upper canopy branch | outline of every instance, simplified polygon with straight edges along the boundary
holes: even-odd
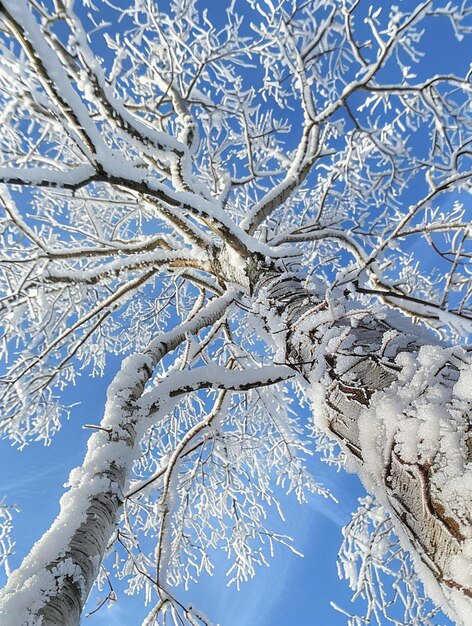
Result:
[[[74,90],[68,79],[67,75],[54,50],[45,39],[37,22],[27,5],[25,0],[2,0],[0,7],[0,14],[7,25],[24,49],[36,69],[45,89],[64,117],[64,127],[74,129],[72,138],[76,141],[86,157],[92,161],[99,152],[106,152],[106,147],[101,135],[91,119],[90,115],[80,97]]]

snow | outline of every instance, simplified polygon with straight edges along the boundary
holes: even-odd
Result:
[[[417,355],[405,353],[398,356],[396,360],[402,368],[397,381],[386,390],[375,394],[371,401],[370,408],[363,411],[359,419],[359,440],[361,444],[363,463],[360,474],[369,490],[373,491],[390,510],[392,503],[384,489],[383,469],[390,463],[390,451],[392,444],[394,453],[413,470],[417,466],[432,466],[435,470],[429,474],[431,497],[440,502],[445,510],[444,516],[466,521],[472,496],[472,474],[464,445],[464,435],[468,428],[467,409],[461,402],[469,400],[470,364],[461,374],[455,386],[442,385],[437,375],[452,357],[452,350],[434,346],[422,346]],[[466,542],[458,555],[452,559],[447,559],[443,567],[447,567],[445,578],[451,577],[464,585],[471,583],[472,561],[470,552],[470,542]],[[428,593],[437,597],[431,576],[423,562],[417,559],[416,566],[422,578],[426,581]],[[467,614],[453,600],[452,605],[460,615],[472,614],[472,604],[462,599],[461,604],[467,604]],[[457,595],[444,586],[441,592],[456,599]],[[461,532],[470,534],[470,527],[466,524],[461,527]]]
[[[163,381],[154,389],[144,394],[141,404],[144,414],[152,411],[154,406],[159,406],[160,399],[167,396],[171,397],[202,388],[207,387],[214,389],[243,390],[250,387],[261,387],[286,380],[295,376],[294,370],[287,366],[278,366],[274,365],[242,370],[230,370],[223,366],[207,365],[202,367],[191,370],[175,371]]]
[[[20,179],[25,184],[39,185],[43,184],[47,184],[51,186],[78,185],[88,179],[95,173],[95,169],[90,165],[82,165],[67,169],[54,170],[44,167],[26,167],[22,168],[14,167],[0,167],[0,179],[2,182],[17,181]]]
[[[79,282],[93,282],[99,279],[105,279],[109,281],[110,277],[116,275],[125,270],[141,269],[147,267],[171,264],[181,262],[185,265],[186,261],[190,265],[204,265],[208,260],[206,255],[197,250],[179,251],[174,252],[170,251],[155,250],[130,256],[115,260],[105,264],[100,264],[96,268],[71,270],[63,269],[57,269],[53,267],[45,269],[45,274],[54,279],[59,280],[73,280]]]
[[[472,539],[464,540],[463,549],[463,553],[459,555],[455,555],[451,560],[450,569],[451,574],[458,583],[465,586],[465,587],[472,588]]]
[[[84,104],[79,96],[74,90],[71,85],[64,68],[41,33],[39,26],[24,0],[5,0],[4,5],[16,21],[24,30],[28,40],[34,48],[36,56],[54,83],[54,88],[61,99],[69,105],[84,132],[97,148],[101,147],[106,150],[102,136],[92,121]]]
[[[289,379],[297,368],[311,381],[311,395],[318,427],[330,431],[328,404],[337,381],[328,377],[327,358],[337,359],[336,367],[346,383],[356,383],[356,366],[370,346],[353,344],[349,336],[366,313],[337,302],[334,292],[328,293],[326,306],[291,307],[290,290],[301,287],[296,277],[277,264],[272,276],[258,291],[253,313],[264,318],[264,333],[272,336],[276,349],[275,362],[291,361],[292,367],[274,365],[233,372],[214,365],[191,370],[171,370],[165,380],[151,379],[159,359],[206,325],[215,321],[235,297],[235,291],[214,302],[176,329],[155,338],[145,352],[128,358],[109,388],[104,420],[90,439],[84,465],[71,471],[67,492],[61,500],[61,515],[11,580],[20,598],[27,597],[29,607],[41,605],[46,594],[68,574],[81,581],[82,573],[69,558],[48,572],[45,567],[61,555],[78,525],[83,522],[91,497],[107,492],[122,498],[125,485],[110,473],[113,466],[127,476],[139,452],[139,440],[145,430],[173,409],[179,395],[207,386],[217,389],[243,389]],[[287,257],[289,249],[270,246],[249,235],[242,226],[253,227],[300,187],[305,169],[317,153],[318,129],[310,123],[281,183],[266,187],[261,175],[262,200],[248,203],[247,217],[240,226],[230,218],[224,206],[192,172],[191,149],[183,140],[197,127],[178,101],[174,106],[184,129],[178,138],[151,128],[145,121],[134,117],[114,94],[88,44],[88,40],[69,3],[65,8],[72,22],[71,49],[81,50],[81,60],[91,72],[82,71],[75,89],[57,55],[52,50],[26,0],[3,1],[34,47],[38,70],[45,69],[50,81],[45,88],[54,103],[48,109],[58,116],[91,161],[101,164],[112,185],[125,185],[157,200],[162,210],[174,211],[190,224],[202,223],[201,239],[212,251],[217,235],[223,243],[219,259],[228,271],[229,280],[243,288],[251,287],[247,276],[248,258],[259,255],[264,272],[274,259]],[[356,424],[363,465],[351,455],[348,467],[360,472],[365,482],[387,505],[394,488],[385,485],[385,474],[393,458],[401,472],[421,477],[420,470],[430,472],[431,497],[457,524],[466,539],[462,551],[447,562],[444,569],[462,584],[471,584],[470,505],[472,498],[472,474],[467,443],[472,385],[469,355],[457,350],[425,345],[417,352],[401,351],[394,363],[399,376],[388,388],[376,392],[368,405],[349,398],[352,415],[340,416]],[[182,260],[203,267],[209,260],[205,253],[153,251],[119,259],[102,266],[66,270],[51,263],[42,277],[88,282],[149,265],[156,266]],[[95,172],[91,165],[63,171],[40,168],[0,168],[0,180],[10,181],[21,175],[25,184],[78,185]],[[396,46],[380,43],[377,61],[356,73],[356,81],[341,81],[338,95],[331,92],[317,117],[306,98],[302,106],[320,124],[328,119],[355,89],[366,84]],[[131,150],[111,150],[83,100],[96,101],[95,83],[125,124],[114,129],[118,143],[122,139]],[[144,159],[129,161],[126,156],[149,142],[163,153],[157,158],[170,163],[171,181],[163,182],[158,168],[143,169]],[[411,312],[426,316],[431,310],[443,322],[463,334],[472,330],[472,322],[451,312],[420,304],[412,305]],[[389,359],[402,346],[400,331],[385,332],[379,353]],[[362,263],[374,260],[357,247],[357,239],[342,235]],[[16,384],[19,402],[28,401],[26,382]],[[222,136],[229,127],[220,112],[214,115]],[[402,141],[390,145],[391,156],[401,156]],[[288,157],[272,149],[271,158],[285,165]],[[39,581],[44,593],[30,594],[31,581]],[[323,231],[324,237],[341,235],[334,227]],[[17,226],[29,233],[21,216],[14,216]],[[398,225],[396,235],[414,214],[413,210]],[[30,231],[30,240],[41,249],[40,240]],[[49,347],[54,349],[66,335],[59,335]],[[390,301],[402,306],[402,297],[391,296]],[[263,160],[268,153],[254,143]],[[169,558],[170,544],[165,542],[164,557]],[[98,569],[99,553],[90,557]],[[432,575],[420,564],[425,579]],[[275,16],[276,12],[271,2],[265,2]],[[369,187],[360,182],[360,193]],[[442,381],[442,370],[451,375]],[[392,211],[392,223],[399,216]],[[318,27],[328,28],[328,20]],[[338,387],[339,395],[349,395]],[[461,596],[453,590],[450,597]],[[436,104],[429,98],[433,111]]]
[[[461,370],[459,378],[455,386],[454,390],[456,394],[460,399],[468,402],[472,402],[472,367],[468,366]]]

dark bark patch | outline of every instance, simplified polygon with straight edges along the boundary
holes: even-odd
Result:
[[[352,401],[353,400],[366,407],[369,405],[369,401],[373,393],[373,391],[364,387],[358,387],[346,384],[341,381],[338,381],[337,385],[339,389],[346,397],[348,399]]]

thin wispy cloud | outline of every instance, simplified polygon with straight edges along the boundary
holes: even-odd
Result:
[[[41,469],[35,470],[35,472],[28,475],[19,475],[5,479],[4,477],[0,482],[0,494],[7,494],[14,491],[16,493],[24,487],[27,486],[30,491],[32,485],[38,483],[42,488],[44,485],[43,479],[48,476],[56,474],[61,470],[67,466],[66,461],[61,462],[50,466],[45,466]]]

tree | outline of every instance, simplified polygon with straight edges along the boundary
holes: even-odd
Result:
[[[154,603],[145,624],[158,624],[168,612],[191,624],[207,623],[198,610],[180,604],[171,588],[211,567],[206,547],[223,546],[232,559],[231,577],[236,581],[249,577],[264,556],[259,542],[286,541],[264,527],[264,508],[274,503],[272,478],[303,499],[304,490],[323,490],[305,470],[302,457],[308,446],[357,472],[376,500],[366,500],[345,534],[344,562],[361,549],[363,532],[371,532],[376,558],[364,552],[358,591],[366,594],[371,612],[387,615],[388,605],[373,596],[375,567],[386,570],[396,555],[403,579],[409,552],[429,594],[460,624],[472,624],[471,422],[472,378],[470,350],[457,339],[472,331],[471,232],[467,206],[471,163],[470,72],[458,61],[450,71],[439,73],[424,61],[422,47],[435,23],[460,42],[470,32],[468,3],[426,0],[376,9],[361,0],[233,0],[214,16],[209,2],[174,0],[166,13],[152,0],[137,0],[120,9],[108,2],[75,4],[70,0],[2,0],[0,77],[2,105],[1,161],[3,354],[9,358],[2,382],[2,433],[21,447],[36,439],[49,444],[66,412],[59,393],[81,375],[101,375],[108,353],[126,357],[108,392],[102,421],[94,426],[82,467],[73,470],[58,518],[9,579],[1,595],[2,624],[77,624],[93,582],[107,576],[103,557],[115,547],[127,559],[120,571]],[[288,409],[293,393],[313,407],[310,442]],[[411,624],[425,624],[413,578],[405,600]]]

